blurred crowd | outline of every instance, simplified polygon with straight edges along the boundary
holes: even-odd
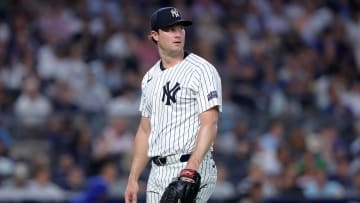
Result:
[[[218,183],[212,201],[247,202],[254,203],[273,198],[337,198],[360,197],[360,2],[355,0],[112,0],[1,0],[0,5],[0,201],[25,199],[46,200],[80,199],[87,194],[108,193],[111,197],[122,198],[133,150],[133,141],[140,115],[138,109],[142,76],[158,59],[156,47],[148,38],[150,14],[158,7],[171,5],[177,7],[185,18],[193,19],[193,26],[186,28],[186,49],[205,58],[215,65],[221,76],[223,87],[223,110],[219,125],[219,132],[215,144],[215,158],[218,169]],[[143,196],[147,171],[144,172],[140,186]]]

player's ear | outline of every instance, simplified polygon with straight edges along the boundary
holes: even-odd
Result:
[[[158,41],[158,37],[159,33],[156,31],[151,31],[150,36],[148,36],[152,38],[150,39],[155,43],[159,42]]]

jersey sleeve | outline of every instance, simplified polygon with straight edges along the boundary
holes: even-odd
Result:
[[[140,102],[139,111],[140,111],[142,116],[145,117],[149,117],[151,116],[151,112],[148,106],[149,106],[148,102],[147,101],[145,92],[147,81],[146,83],[148,75],[146,74],[143,79],[142,82],[142,92]]]
[[[221,80],[219,75],[216,69],[210,64],[206,64],[200,71],[198,75],[199,80],[198,89],[198,95],[197,99],[199,107],[199,112],[203,112],[215,106],[219,106],[219,111],[222,112],[222,99]]]

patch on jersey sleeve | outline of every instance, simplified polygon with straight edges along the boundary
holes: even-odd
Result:
[[[209,102],[211,99],[218,98],[218,94],[217,91],[214,91],[210,92],[207,96]]]

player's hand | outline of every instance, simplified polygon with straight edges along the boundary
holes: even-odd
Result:
[[[137,201],[137,194],[139,190],[139,186],[137,181],[133,180],[129,180],[125,191],[125,203],[136,203]]]
[[[160,203],[179,203],[177,202],[191,203],[195,202],[196,197],[200,189],[200,185],[201,179],[200,175],[196,170],[190,169],[183,169],[180,173],[180,175],[175,181],[171,182],[165,190],[161,198]]]

